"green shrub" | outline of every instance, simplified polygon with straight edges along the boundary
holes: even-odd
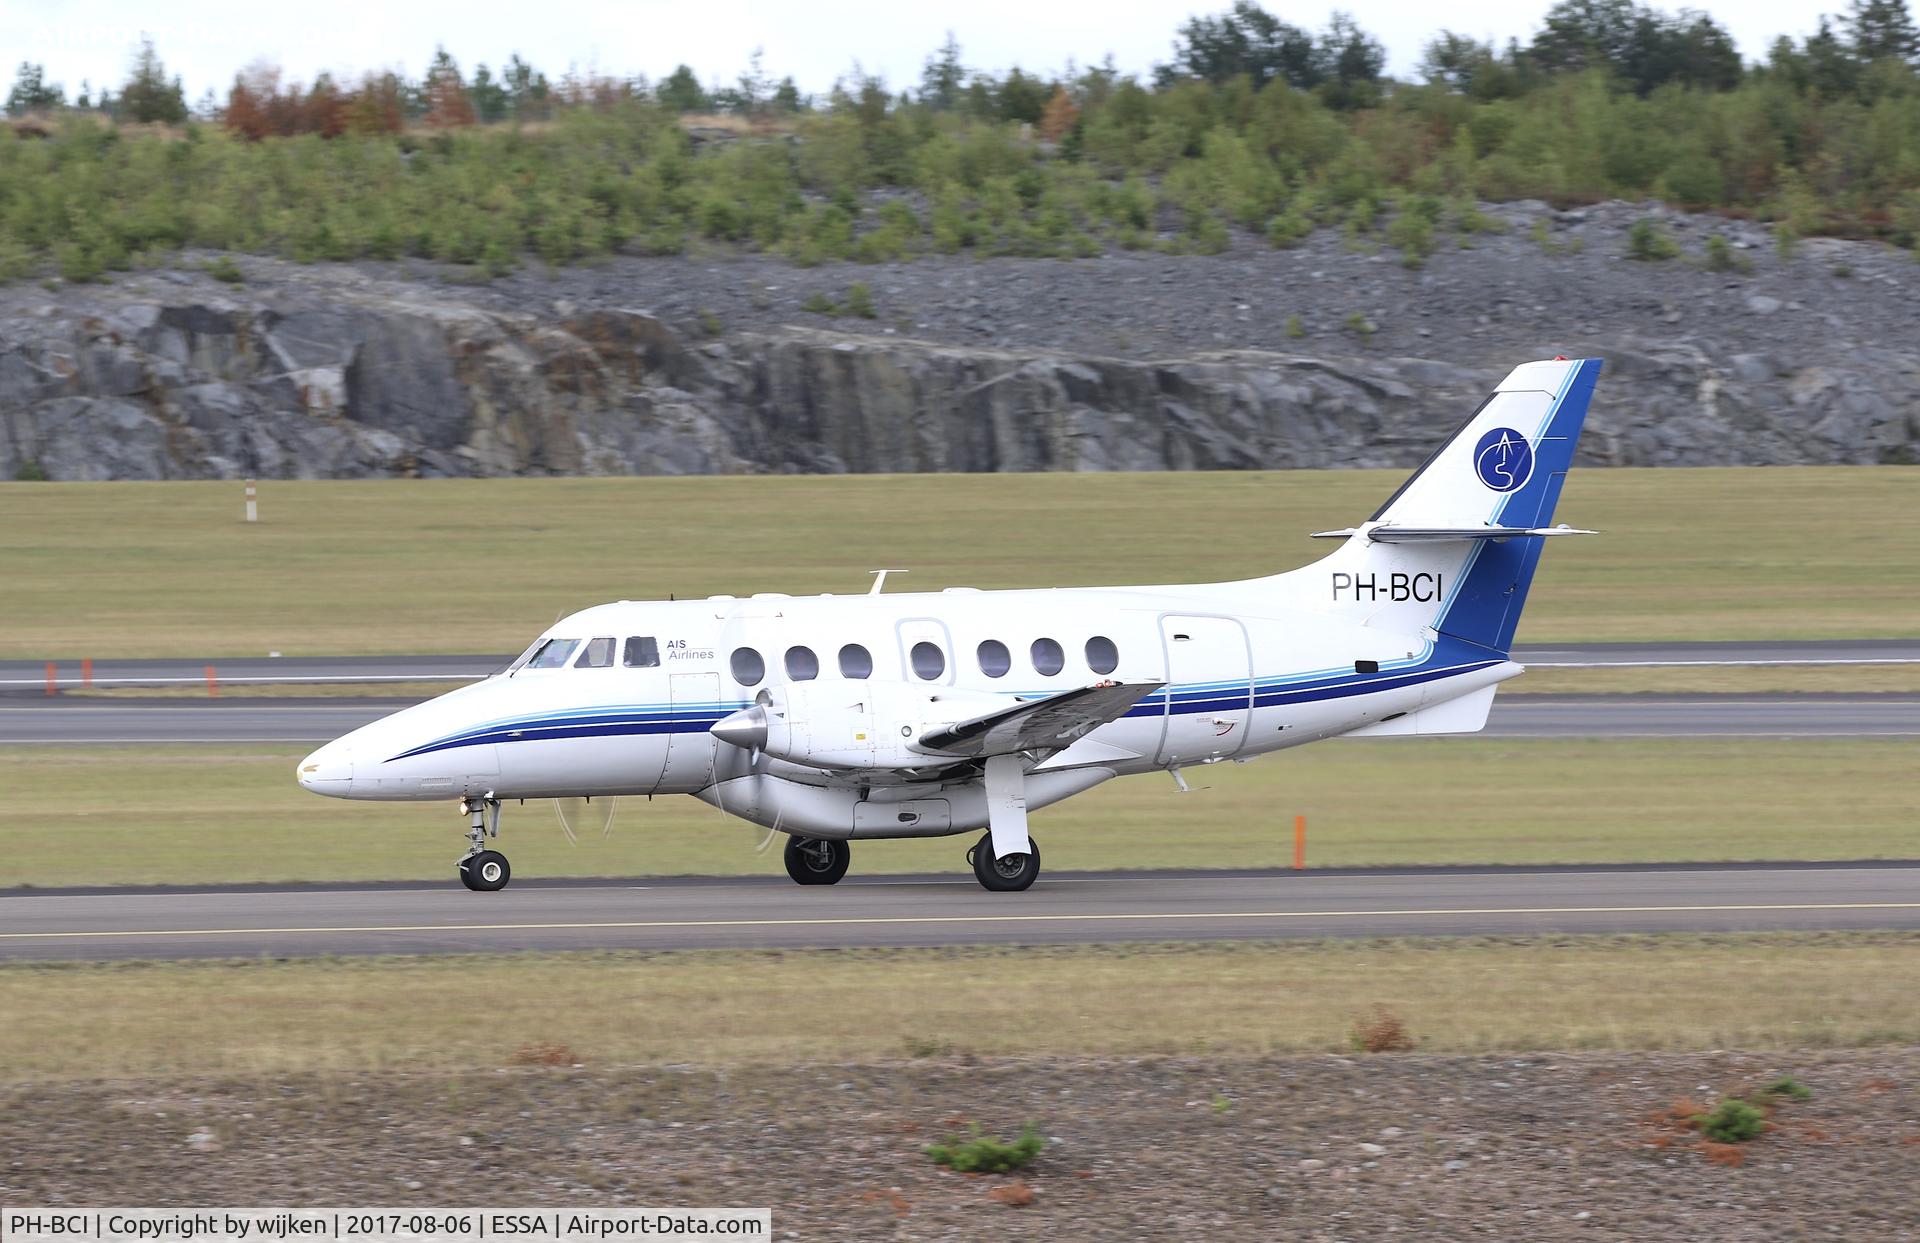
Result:
[[[1643,218],[1633,223],[1628,232],[1628,246],[1627,257],[1633,260],[1655,262],[1673,259],[1679,255],[1680,249],[1668,233],[1649,218]]]
[[[1362,313],[1358,311],[1353,311],[1346,317],[1345,326],[1347,330],[1364,339],[1371,336],[1376,329],[1374,324]]]
[[[944,1165],[958,1172],[1007,1173],[1023,1168],[1031,1163],[1044,1148],[1044,1143],[1033,1124],[1029,1123],[1014,1142],[1008,1142],[984,1134],[976,1123],[967,1139],[951,1138],[944,1143],[929,1145],[923,1151],[937,1164]]]
[[[1304,337],[1306,333],[1303,323],[1298,313],[1289,316],[1285,322],[1283,331],[1286,337],[1293,339]]]
[[[205,272],[214,279],[224,283],[235,284],[243,283],[245,278],[242,271],[230,256],[223,256],[205,265]]]
[[[1308,239],[1314,231],[1314,221],[1296,205],[1270,219],[1266,225],[1265,234],[1269,243],[1278,248],[1286,248],[1298,245]]]
[[[715,313],[708,309],[703,308],[698,311],[697,316],[701,330],[707,337],[719,337],[723,331],[723,326],[721,321]]]
[[[840,309],[838,304],[824,294],[816,291],[808,297],[802,305],[802,311],[829,316],[839,315]]]
[[[1403,209],[1394,219],[1387,229],[1387,240],[1402,251],[1402,265],[1413,270],[1422,267],[1433,249],[1433,222],[1425,213]]]
[[[870,288],[863,282],[855,282],[848,288],[844,301],[846,314],[865,319],[877,319],[877,311],[873,302]]]
[[[1735,253],[1723,234],[1715,233],[1707,239],[1704,264],[1707,271],[1751,273],[1753,266],[1749,258]]]
[[[1812,1095],[1811,1089],[1790,1076],[1784,1076],[1764,1086],[1760,1091],[1767,1096],[1802,1101],[1810,1099]]]
[[[1724,1098],[1713,1110],[1694,1119],[1700,1131],[1707,1139],[1722,1143],[1740,1143],[1753,1139],[1765,1129],[1765,1118],[1761,1111],[1748,1102],[1734,1098]]]
[[[18,482],[44,482],[48,480],[48,476],[43,466],[37,461],[29,459],[21,461],[16,467],[13,476],[14,480]]]

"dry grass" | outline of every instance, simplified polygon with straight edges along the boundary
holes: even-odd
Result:
[[[1332,742],[1192,775],[1196,790],[1184,796],[1161,774],[1121,779],[1034,815],[1050,869],[1288,866],[1294,814],[1307,815],[1309,865],[1906,857],[1918,854],[1911,787],[1888,776],[1912,767],[1913,744],[1898,739],[1464,739]],[[0,885],[425,878],[450,883],[465,824],[453,803],[377,804],[320,799],[297,788],[293,773],[304,748],[181,746],[165,747],[0,747]],[[620,799],[609,839],[591,833],[567,845],[550,802],[507,807],[501,843],[519,875],[781,874],[781,853],[753,851],[765,833],[687,798]],[[853,867],[859,872],[963,871],[967,837],[855,844]]]
[[[958,1054],[1237,1054],[1349,1050],[1354,1015],[1384,1004],[1418,1037],[1420,1051],[1774,1048],[1871,1045],[1920,1041],[1920,933],[1805,933],[1050,948],[717,952],[0,967],[0,1012],[18,1038],[0,1041],[0,1080],[122,1075],[214,1075],[413,1068],[448,1069],[578,1060],[593,1068],[635,1062],[725,1065],[899,1058],[934,1048]],[[1752,1004],[1704,1005],[1701,999],[1728,996],[1731,981]]]
[[[8,592],[0,656],[25,658],[517,651],[561,612],[620,597],[864,590],[871,565],[912,566],[911,589],[1189,581],[1254,576],[1306,562],[1328,551],[1305,535],[1365,516],[1403,477],[1399,471],[1328,472],[284,482],[261,484],[262,523],[243,523],[239,483],[0,484],[0,580]],[[1910,632],[1920,598],[1920,469],[1851,467],[1748,470],[1586,470],[1572,474],[1560,516],[1604,533],[1555,546],[1546,558],[1519,635],[1521,641],[1887,636]],[[1034,555],[1033,531],[1067,554]]]

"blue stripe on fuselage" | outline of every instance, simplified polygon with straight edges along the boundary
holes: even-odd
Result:
[[[1164,688],[1147,696],[1125,714],[1129,719],[1305,704],[1395,690],[1490,668],[1505,659],[1474,646],[1444,641],[1417,666],[1374,673],[1347,672],[1302,682],[1297,674],[1230,683],[1214,682]],[[602,709],[580,709],[502,720],[435,740],[392,757],[397,760],[473,745],[580,738],[704,732],[729,713],[746,705],[744,701],[730,705],[679,707],[655,705],[628,705]]]

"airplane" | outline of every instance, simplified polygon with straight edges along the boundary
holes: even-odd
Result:
[[[499,891],[512,874],[496,840],[503,801],[685,794],[786,837],[784,860],[793,881],[831,886],[848,872],[851,842],[984,832],[967,853],[977,881],[990,892],[1022,892],[1036,881],[1042,860],[1027,815],[1120,776],[1183,769],[1258,756],[1328,738],[1461,734],[1483,729],[1498,685],[1524,671],[1508,653],[1546,539],[1592,532],[1551,524],[1602,361],[1556,359],[1519,365],[1365,523],[1314,535],[1342,541],[1328,557],[1298,569],[1234,582],[1101,588],[884,593],[885,570],[865,594],[625,601],[588,608],[559,620],[500,673],[356,729],[305,757],[296,776],[305,790],[346,800],[458,800],[469,827],[457,874],[471,891]]]

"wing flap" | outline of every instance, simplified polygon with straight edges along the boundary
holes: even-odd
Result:
[[[918,740],[919,747],[945,755],[980,757],[1030,750],[1055,750],[1067,747],[1095,729],[1120,718],[1146,696],[1166,685],[1162,682],[1105,683],[1064,692],[1046,698],[1022,702],[1005,709],[924,733]]]

